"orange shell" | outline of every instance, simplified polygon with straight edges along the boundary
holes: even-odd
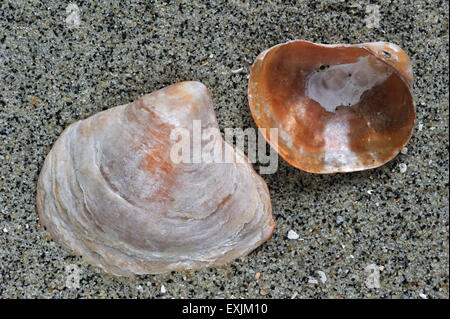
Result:
[[[66,128],[47,155],[38,179],[36,201],[40,221],[55,241],[70,249],[89,263],[113,275],[126,276],[137,274],[152,274],[222,265],[248,254],[271,237],[274,227],[269,191],[265,182],[253,169],[243,154],[222,140],[216,120],[211,97],[206,87],[199,82],[190,81],[177,83],[146,95],[131,103],[114,107],[72,124]],[[179,130],[188,134],[188,146],[194,129],[194,121],[199,121],[205,130],[217,130],[218,145],[223,147],[223,152],[231,151],[237,161],[228,163],[201,161],[174,162],[172,155],[176,143],[173,138]]]
[[[253,118],[259,128],[279,128],[278,141],[271,141],[269,136],[264,134],[266,130],[261,130],[266,139],[289,164],[311,173],[329,173],[358,171],[378,167],[395,157],[411,137],[415,116],[415,107],[412,92],[412,71],[410,61],[406,53],[394,44],[382,42],[348,45],[331,45],[317,44],[301,40],[296,40],[275,46],[261,53],[254,62],[249,80],[248,99]]]

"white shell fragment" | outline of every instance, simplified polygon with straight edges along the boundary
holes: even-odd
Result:
[[[293,230],[289,230],[288,233],[288,239],[294,240],[299,238],[299,235]]]
[[[322,283],[323,284],[327,281],[327,277],[324,271],[317,271],[318,274],[320,278],[320,280]]]
[[[235,154],[242,159],[233,163],[173,163],[169,155],[174,142],[169,137],[172,129],[183,128],[192,131],[193,120],[201,120],[202,129],[218,128],[213,110],[212,100],[205,86],[198,82],[181,82],[144,96],[132,103],[115,107],[70,125],[57,140],[45,161],[39,177],[37,189],[37,207],[41,223],[54,239],[85,259],[89,263],[115,275],[126,275],[156,273],[220,265],[247,254],[270,238],[274,228],[269,193],[265,182],[258,176],[242,154]],[[230,147],[224,141],[224,147]]]

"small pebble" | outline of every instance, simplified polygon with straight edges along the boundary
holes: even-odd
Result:
[[[338,225],[343,223],[344,221],[343,217],[341,216],[337,216],[336,221],[336,222]]]
[[[260,278],[261,275],[260,272],[257,272],[254,277],[256,281],[257,280]]]
[[[320,279],[320,280],[322,283],[323,285],[327,280],[327,278],[325,272],[321,271],[317,271],[318,275],[319,273]]]
[[[315,285],[319,284],[318,283],[318,282],[315,278],[311,277],[309,277],[308,282],[308,284]]]
[[[422,293],[419,293],[420,298],[424,299],[428,299],[426,295]]]
[[[288,235],[288,239],[294,240],[299,238],[299,236],[295,231],[291,230],[289,230]]]
[[[294,292],[294,293],[291,298],[291,299],[295,299],[297,297],[298,293],[296,292]]]
[[[4,233],[8,233],[8,229],[7,228],[3,228],[3,231]]]
[[[403,154],[407,154],[408,150],[408,148],[407,147],[403,147],[401,150],[402,155]]]
[[[164,293],[162,294],[166,293],[166,289],[164,285],[162,285],[161,288],[161,293]]]
[[[400,173],[405,173],[407,169],[407,165],[403,163],[402,163],[400,164],[399,165]]]
[[[364,269],[367,274],[367,277],[365,281],[366,286],[370,289],[377,288],[381,288],[380,277],[379,268],[380,267],[375,264],[368,264]]]

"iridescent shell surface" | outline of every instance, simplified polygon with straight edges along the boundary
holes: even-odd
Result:
[[[126,275],[156,273],[220,265],[247,254],[270,238],[274,228],[269,194],[266,184],[246,160],[235,163],[174,163],[170,158],[170,149],[174,142],[169,137],[174,128],[185,128],[191,131],[193,120],[200,120],[203,128],[218,128],[213,109],[211,98],[205,86],[198,82],[181,82],[144,96],[132,103],[115,107],[70,125],[59,137],[46,159],[39,177],[37,189],[37,207],[41,223],[55,240],[82,257],[89,263],[115,275]]]
[[[404,51],[394,44],[382,42],[348,45],[331,45],[317,44],[301,40],[297,40],[277,45],[261,53],[254,62],[249,80],[248,98],[251,111],[258,128],[279,128],[279,141],[270,141],[270,136],[264,136],[268,141],[288,163],[303,170],[314,173],[330,173],[358,171],[378,167],[395,157],[409,140],[413,130],[415,115],[415,107],[412,92],[412,72],[410,60]]]

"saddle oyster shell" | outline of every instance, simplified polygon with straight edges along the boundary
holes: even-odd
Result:
[[[170,149],[174,142],[168,139],[173,128],[185,128],[192,130],[192,120],[201,120],[202,128],[218,128],[213,109],[212,100],[205,86],[198,82],[180,82],[144,96],[132,103],[112,108],[70,125],[57,140],[47,157],[40,173],[37,188],[37,208],[41,223],[55,240],[82,257],[87,262],[113,275],[128,276],[135,274],[150,274],[220,265],[247,254],[270,238],[275,225],[272,219],[269,191],[264,181],[253,169],[240,152],[235,153],[244,160],[233,163],[173,163],[170,159]]]
[[[301,40],[294,40],[273,47],[261,53],[252,65],[248,88],[248,101],[253,118],[259,128],[279,128],[279,141],[270,141],[270,137],[262,132],[266,139],[288,163],[307,172],[327,174],[331,173],[360,171],[381,166],[396,156],[409,140],[412,134],[415,118],[415,106],[412,91],[412,70],[410,61],[406,53],[395,44],[384,42],[327,45]]]

